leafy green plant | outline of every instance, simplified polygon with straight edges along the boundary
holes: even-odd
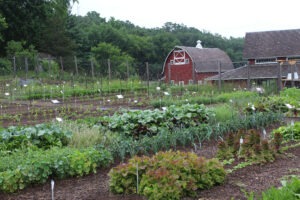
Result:
[[[100,166],[102,167],[107,166],[112,162],[112,155],[106,150],[99,151],[93,148],[89,148],[80,150],[71,148],[53,148],[46,150],[40,150],[30,151],[26,153],[21,151],[10,154],[12,155],[5,156],[0,158],[0,190],[7,192],[14,192],[27,186],[33,183],[44,183],[50,176],[59,178],[63,178],[73,176],[81,176],[92,172],[96,173],[96,168]]]
[[[259,133],[253,129],[252,129],[243,133],[239,132],[235,134],[231,132],[225,140],[218,143],[218,148],[217,157],[223,160],[234,158],[242,158],[253,163],[261,163],[273,161],[275,158],[276,153],[278,153],[280,148],[281,143],[281,139],[277,137],[273,140],[269,142],[266,140],[262,140]],[[241,140],[244,142],[240,143],[240,141]]]
[[[104,117],[102,121],[102,125],[107,125],[110,130],[122,133],[128,136],[133,136],[136,140],[142,135],[156,135],[159,131],[160,128],[165,127],[169,128],[170,130],[176,127],[186,128],[208,123],[212,114],[207,108],[202,105],[190,104],[186,104],[181,106],[171,106],[166,109],[166,111],[162,111],[157,109],[153,110],[148,110],[128,111],[121,114],[116,113],[111,117]]]
[[[56,125],[52,124],[41,124],[30,127],[16,127],[12,126],[0,132],[0,151],[13,151],[17,149],[23,148],[39,148],[48,149],[54,146],[62,147],[67,145],[72,134],[70,131],[64,131]]]
[[[296,123],[285,126],[282,126],[277,129],[273,130],[272,134],[273,136],[277,133],[281,134],[284,140],[289,140],[293,139],[296,140],[300,140],[300,122],[294,122]]]
[[[271,188],[263,192],[261,196],[256,198],[255,199],[260,200],[280,199],[291,200],[295,200],[300,199],[300,179],[297,177],[295,177],[288,181],[285,180],[280,183],[282,183],[282,187],[280,188],[271,187]],[[253,194],[248,197],[248,200],[254,200],[254,195]]]
[[[110,188],[112,192],[128,194],[137,192],[137,186],[138,188],[138,193],[144,195],[150,199],[179,199],[184,196],[192,196],[196,195],[195,191],[198,189],[204,189],[212,187],[214,185],[223,183],[225,178],[225,171],[220,163],[215,159],[206,160],[204,157],[199,158],[195,153],[179,152],[167,151],[169,152],[160,152],[152,157],[143,156],[141,157],[134,157],[129,160],[127,164],[121,164],[113,169],[109,172],[110,180]]]

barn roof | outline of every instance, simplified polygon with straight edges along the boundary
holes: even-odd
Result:
[[[219,64],[220,62],[222,72],[223,71],[225,71],[233,69],[233,65],[231,60],[227,54],[223,51],[218,48],[200,48],[192,47],[180,46],[176,46],[168,55],[165,61],[164,65],[165,67],[167,59],[174,50],[184,50],[191,57],[192,61],[195,65],[195,71],[198,72],[218,72],[219,70]]]
[[[243,80],[248,79],[248,66],[249,68],[249,77],[252,79],[274,79],[278,77],[278,64],[260,64],[258,65],[248,65],[232,70],[225,72],[221,74],[221,80]],[[290,74],[291,72],[291,66],[286,64],[285,64],[281,66],[281,68],[282,78],[286,78],[289,72]],[[207,78],[206,80],[210,81],[215,80],[213,81],[219,80],[219,75],[218,75]],[[297,73],[300,74],[300,67],[298,66],[294,68]]]
[[[273,57],[279,57],[300,56],[300,29],[293,29],[291,30],[268,31],[262,32],[256,32],[246,33],[244,47],[243,57],[246,59],[268,58]]]
[[[218,48],[199,48],[193,47],[177,46],[177,48],[184,50],[187,52],[195,64],[195,70],[198,72],[217,72],[219,71],[218,62],[219,64],[220,62],[222,71],[226,71],[234,68],[231,60],[227,54],[223,51]]]

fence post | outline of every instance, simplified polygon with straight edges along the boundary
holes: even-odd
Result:
[[[75,66],[76,76],[78,76],[78,70],[77,57],[75,55],[74,58]]]
[[[25,76],[25,80],[27,80],[28,72],[28,59],[29,58],[25,57],[25,73],[26,71]]]
[[[149,90],[150,86],[149,79],[149,65],[147,61],[146,64],[146,69],[147,79],[147,83],[148,97],[149,95]]]
[[[295,65],[293,62],[291,65],[291,69],[292,75],[291,73],[292,78],[291,76],[292,80],[291,83],[291,87],[295,87],[295,79],[294,75],[295,71]]]
[[[128,61],[126,61],[127,75],[127,82],[129,79],[129,66]]]
[[[192,71],[193,69],[192,74],[193,84],[197,83],[196,82],[195,75],[195,62],[193,62],[192,65]]]
[[[170,86],[171,84],[171,66],[169,62],[168,64],[168,80]]]
[[[221,72],[221,63],[222,62],[218,61],[218,71],[219,75],[218,86],[220,92],[221,90],[221,79],[222,81]]]
[[[62,80],[64,77],[64,71],[63,60],[61,56],[60,57],[61,70]]]
[[[278,63],[278,72],[277,87],[278,92],[279,94],[282,88],[282,68],[283,62],[279,62],[281,63]]]
[[[94,78],[94,69],[93,60],[91,58],[91,68],[92,78]]]
[[[108,73],[109,77],[108,84],[108,93],[110,93],[110,89],[111,75],[111,64],[110,59],[107,60],[108,64]]]
[[[249,91],[251,89],[250,80],[250,64],[248,64],[247,67],[247,87]]]
[[[13,60],[13,65],[14,77],[16,77],[16,59],[14,55]]]

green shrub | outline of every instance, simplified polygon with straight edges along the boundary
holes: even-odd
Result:
[[[12,63],[8,60],[4,58],[0,58],[0,75],[8,75],[12,72],[11,68],[12,70]]]
[[[164,199],[179,199],[184,196],[195,196],[198,189],[206,189],[211,187],[214,185],[223,183],[225,178],[225,172],[220,162],[214,159],[207,160],[202,157],[198,158],[196,154],[188,152],[178,152],[169,151],[167,152],[160,152],[152,157],[143,156],[143,157],[132,157],[127,164],[121,164],[113,169],[109,172],[110,180],[109,184],[110,186],[110,190],[114,193],[122,193],[127,194],[136,193],[137,186],[138,184],[138,193],[146,196],[147,198],[155,200]],[[139,177],[137,180],[137,172]]]

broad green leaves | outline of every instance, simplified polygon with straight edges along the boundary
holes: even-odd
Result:
[[[183,128],[198,126],[202,124],[206,124],[213,115],[205,106],[201,105],[193,104],[187,104],[180,106],[173,106],[168,107],[166,111],[158,110],[159,109],[152,110],[148,110],[128,111],[121,114],[116,113],[111,117],[104,117],[102,123],[107,124],[110,130],[118,132],[127,136],[131,136],[136,139],[143,135],[147,135],[151,136],[157,134],[161,128],[167,128],[171,130],[176,127]]]
[[[41,124],[30,127],[16,127],[12,126],[7,129],[0,132],[0,151],[14,151],[18,149],[37,148],[48,149],[54,146],[62,147],[67,145],[72,133],[68,131],[64,131],[56,125],[44,124]]]

